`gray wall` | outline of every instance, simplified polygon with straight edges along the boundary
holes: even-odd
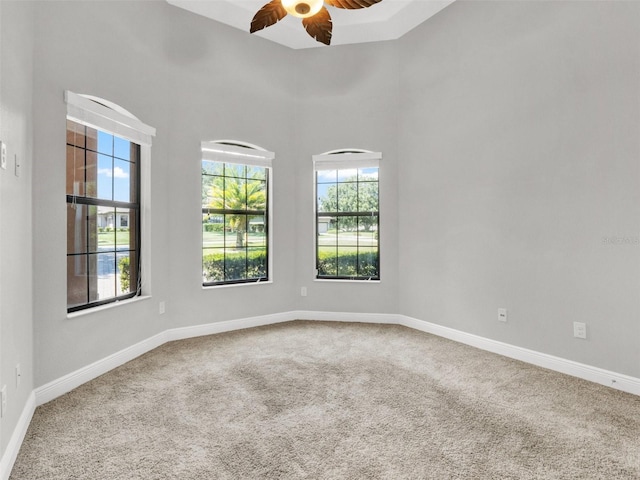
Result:
[[[457,2],[398,42],[402,58],[399,142],[400,224],[401,313],[501,341],[637,377],[640,377],[640,162],[640,5],[636,2]],[[573,339],[572,322],[587,322],[588,340]],[[498,307],[509,308],[509,321],[505,324],[496,321]]]
[[[0,86],[0,140],[6,142],[8,155],[7,170],[0,170],[0,321],[0,385],[7,385],[8,401],[8,411],[1,421],[0,438],[0,452],[3,452],[29,395],[34,388],[33,371],[33,324],[32,300],[33,296],[32,227],[32,133],[33,29],[32,6],[2,1],[0,5],[0,46],[1,79]],[[15,365],[21,364],[22,375],[20,387],[16,388]],[[15,154],[23,166],[20,177],[14,176]]]
[[[43,186],[34,192],[35,205],[48,207],[35,209],[35,260],[36,385],[41,385],[171,327],[186,326],[289,310],[292,296],[293,259],[288,254],[294,247],[291,193],[294,187],[293,152],[288,133],[295,81],[288,55],[288,50],[160,2],[42,2],[37,13],[35,104],[38,110],[35,139],[37,164],[35,182]],[[96,95],[119,104],[158,130],[151,152],[151,215],[152,237],[144,252],[151,254],[150,286],[154,298],[70,319],[66,315],[64,282],[51,280],[65,277],[65,207],[63,196],[65,177],[60,161],[64,156],[65,105],[62,96],[64,89]],[[274,200],[276,282],[270,285],[203,290],[201,286],[200,141],[214,139],[238,139],[257,144],[277,153]],[[160,317],[157,303],[166,301],[167,313]]]
[[[30,390],[167,329],[298,309],[344,312],[400,313],[539,351],[639,377],[640,245],[602,241],[619,237],[637,238],[640,220],[639,153],[640,5],[631,3],[547,2],[457,2],[398,41],[296,52],[159,2],[62,2],[1,2],[2,69],[0,138],[26,159],[20,179],[0,171],[0,246],[1,381],[9,386],[10,412],[2,422],[2,452]],[[65,89],[100,96],[121,105],[158,130],[152,149],[151,183],[152,225],[150,280],[153,298],[70,319],[66,316],[64,167]],[[274,187],[274,283],[202,290],[200,282],[199,141],[225,138],[249,141],[276,152]],[[345,146],[381,151],[382,282],[378,284],[313,282],[312,155]],[[586,321],[590,336],[585,342],[571,338],[572,321]],[[18,392],[12,386],[15,363],[23,364],[23,384]],[[508,324],[496,322],[498,306],[510,309]],[[167,314],[157,314],[160,300],[167,301]],[[300,286],[307,286],[309,297],[299,297]]]
[[[398,262],[397,193],[397,136],[399,61],[395,43],[385,42],[327,49],[321,48],[293,52],[300,77],[296,135],[299,147],[296,166],[296,229],[293,233],[297,238],[296,249],[297,303],[298,309],[320,311],[392,313],[397,311]],[[383,158],[380,163],[380,209],[381,283],[357,282],[314,281],[315,276],[313,172],[312,155],[349,147],[382,152]],[[308,296],[303,298],[298,295],[300,286],[307,286]]]
[[[36,205],[49,205],[35,211],[36,239],[35,251],[36,273],[36,385],[41,385],[165,329],[287,311],[299,308],[341,311],[393,312],[396,308],[397,270],[396,183],[395,166],[398,65],[392,44],[357,46],[343,49],[296,52],[162,3],[140,2],[44,3],[37,12],[36,73],[35,100],[39,113],[36,120],[36,181],[46,185],[34,193]],[[158,130],[152,149],[152,299],[72,319],[65,317],[65,283],[51,283],[51,278],[64,278],[64,204],[61,200],[65,177],[57,159],[62,158],[65,109],[61,93],[66,89],[93,94],[118,103]],[[214,139],[242,139],[276,152],[273,199],[274,272],[272,284],[201,289],[201,242],[199,141]],[[312,285],[312,238],[311,154],[346,146],[384,151],[383,264],[386,279],[380,285]],[[309,287],[308,303],[301,301],[298,287],[303,283]],[[167,314],[158,315],[158,301],[167,301]]]

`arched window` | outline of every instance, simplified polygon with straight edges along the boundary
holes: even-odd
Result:
[[[147,126],[126,110],[106,100],[87,95],[80,95],[68,91],[64,93],[67,106],[66,161],[67,241],[67,311],[73,312],[137,296],[142,292],[141,257],[142,250],[141,165],[148,160],[154,128]]]
[[[228,140],[202,142],[202,264],[203,286],[211,286],[269,281],[271,276],[270,247],[270,188],[273,154],[260,147],[244,142]]]
[[[358,149],[336,150],[313,156],[315,183],[316,249],[315,262],[317,279],[340,280],[380,280],[379,207],[379,186],[378,179],[379,163],[382,157],[381,153]]]

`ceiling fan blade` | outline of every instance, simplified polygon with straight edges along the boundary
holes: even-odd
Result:
[[[265,5],[256,13],[251,22],[250,33],[253,33],[276,23],[286,16],[287,12],[283,7],[280,0],[272,0],[271,2]]]
[[[326,45],[330,45],[332,34],[332,19],[327,9],[323,6],[318,13],[310,17],[302,19],[302,22],[308,34],[317,41]]]
[[[338,8],[349,9],[359,9],[366,8],[378,3],[383,0],[325,0],[325,3]]]

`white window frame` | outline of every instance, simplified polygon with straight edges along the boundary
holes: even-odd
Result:
[[[150,170],[152,138],[156,135],[156,129],[144,123],[128,111],[114,103],[104,99],[90,95],[76,93],[66,90],[63,95],[67,108],[66,119],[124,138],[140,146],[140,267],[140,273],[141,285],[140,294],[130,299],[112,302],[66,314],[68,318],[73,317],[124,304],[151,296],[151,219]]]
[[[267,247],[268,257],[267,261],[268,279],[248,282],[224,283],[213,285],[205,285],[201,282],[203,289],[212,289],[270,284],[274,282],[273,253],[273,162],[276,154],[261,147],[244,141],[224,139],[223,140],[201,141],[201,160],[207,160],[220,162],[263,167],[267,167]],[[202,254],[201,256],[201,268],[202,266]]]
[[[373,151],[355,148],[346,148],[333,150],[320,154],[312,155],[313,167],[313,221],[314,243],[312,263],[313,280],[319,282],[338,282],[342,283],[346,282],[361,283],[381,283],[382,276],[378,279],[358,279],[336,278],[317,278],[317,238],[318,234],[317,227],[317,180],[316,171],[323,170],[356,169],[365,168],[380,168],[380,162],[382,159],[382,153]],[[380,269],[380,254],[382,250],[382,240],[379,236],[378,241],[378,260]],[[381,220],[379,215],[378,220],[379,231],[382,231]],[[379,197],[378,214],[380,215],[381,206],[379,192]],[[378,177],[378,188],[380,188],[380,183]]]

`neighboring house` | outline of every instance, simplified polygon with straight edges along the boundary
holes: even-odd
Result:
[[[99,212],[97,215],[97,224],[98,228],[129,228],[129,213],[116,212],[115,216],[113,212]]]
[[[320,234],[327,233],[328,229],[329,230],[332,219],[332,217],[324,217],[320,216],[322,217],[318,217],[317,226],[317,233]]]

